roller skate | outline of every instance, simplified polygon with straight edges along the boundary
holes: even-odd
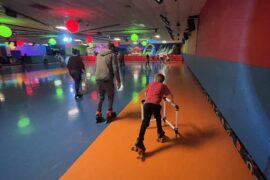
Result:
[[[168,141],[169,139],[169,137],[164,134],[162,134],[158,136],[157,141],[163,143]]]
[[[116,113],[111,110],[108,110],[106,114],[107,114],[107,122],[105,123],[111,123],[116,117]]]
[[[143,162],[145,159],[145,153],[146,149],[142,141],[137,140],[135,144],[131,149],[131,150],[136,152],[138,153],[138,157],[137,158],[142,160]]]
[[[96,114],[96,123],[100,123],[104,122],[104,118],[102,117],[102,113],[99,111],[97,111]]]

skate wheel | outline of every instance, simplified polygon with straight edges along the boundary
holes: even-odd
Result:
[[[136,152],[138,152],[138,148],[136,147],[132,147],[132,150]]]
[[[144,153],[141,149],[138,153],[141,157]]]

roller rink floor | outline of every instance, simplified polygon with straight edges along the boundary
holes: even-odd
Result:
[[[96,89],[93,63],[86,63],[87,71],[83,85],[84,97],[78,101],[74,101],[74,91],[73,82],[66,69],[55,65],[50,68],[33,68],[27,71],[16,71],[16,73],[2,73],[0,81],[0,162],[0,179],[60,179],[119,179],[253,179],[230,139],[227,135],[197,83],[187,68],[180,62],[173,62],[169,64],[151,63],[151,69],[145,68],[142,62],[127,62],[125,68],[121,68],[121,78],[124,86],[116,93],[114,108],[118,114],[118,119],[110,124],[95,124],[95,113],[97,102],[97,93]],[[181,137],[176,139],[173,131],[166,125],[164,129],[170,138],[169,142],[163,144],[155,142],[156,136],[155,121],[151,122],[146,134],[145,143],[147,149],[146,160],[142,162],[136,158],[136,153],[129,150],[135,141],[140,125],[140,100],[143,99],[144,89],[158,71],[166,75],[166,82],[174,94],[176,103],[180,105],[180,129]],[[174,109],[168,109],[168,119],[172,120],[174,116]],[[103,106],[105,115],[107,101]]]

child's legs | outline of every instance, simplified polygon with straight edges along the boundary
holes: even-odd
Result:
[[[162,128],[161,115],[160,113],[161,107],[160,105],[155,105],[157,106],[153,107],[153,113],[156,120],[157,130],[157,132],[159,136],[163,136],[165,134]]]
[[[144,117],[141,125],[139,134],[138,141],[143,141],[144,139],[145,132],[147,128],[149,125],[152,114],[152,110],[151,105],[148,104],[144,104],[143,108],[144,112]]]
[[[102,106],[105,96],[105,91],[103,86],[104,82],[102,81],[97,81],[98,91],[98,95],[99,99],[98,100],[98,104],[97,111],[101,111],[100,112],[102,111]]]

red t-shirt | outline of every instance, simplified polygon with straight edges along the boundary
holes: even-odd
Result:
[[[149,84],[146,90],[146,96],[145,103],[160,104],[161,101],[163,97],[168,95],[171,94],[170,90],[168,88],[165,84],[158,82],[154,82],[150,84]]]

